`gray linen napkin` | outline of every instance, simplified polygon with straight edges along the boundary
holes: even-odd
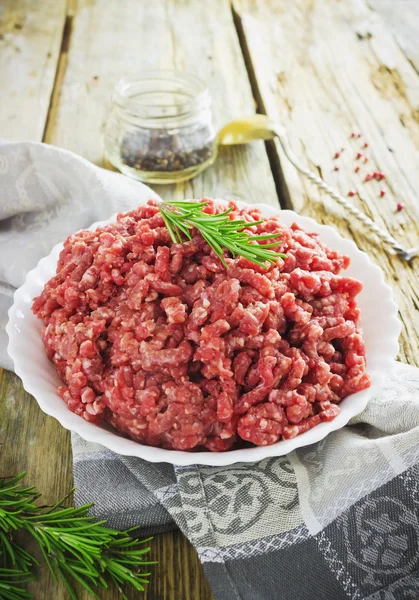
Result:
[[[217,600],[322,600],[393,600],[419,597],[419,369],[397,363],[381,394],[347,427],[331,434],[320,443],[298,450],[285,457],[267,459],[258,463],[216,468],[199,466],[175,467],[165,464],[151,464],[136,458],[122,457],[73,435],[74,472],[78,504],[94,500],[96,514],[120,528],[142,525],[144,531],[155,533],[178,526],[196,547]],[[71,232],[117,211],[132,208],[141,194],[151,195],[146,188],[121,176],[104,171],[65,151],[39,144],[3,143],[0,147],[0,186],[3,196],[0,208],[0,320],[4,325],[13,287],[22,283],[24,275],[50,247]],[[0,364],[10,368],[3,336],[0,340]]]
[[[419,598],[419,369],[395,362],[394,372],[388,379],[380,396],[370,401],[366,410],[352,421],[351,425],[331,434],[320,443],[298,450],[285,457],[266,459],[257,463],[214,468],[203,466],[175,467],[165,464],[151,464],[136,458],[122,457],[73,435],[74,472],[78,503],[96,501],[95,513],[120,528],[140,523],[153,533],[169,529],[174,521],[195,546],[217,600],[345,600],[400,600]]]

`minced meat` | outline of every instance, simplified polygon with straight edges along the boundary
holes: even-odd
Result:
[[[116,222],[93,231],[81,231],[67,238],[58,261],[57,272],[33,303],[33,312],[44,321],[42,336],[49,359],[53,362],[64,385],[57,390],[70,409],[90,422],[106,421],[137,442],[170,449],[224,451],[247,443],[265,445],[292,438],[320,423],[337,417],[340,399],[371,385],[365,369],[365,352],[355,296],[363,289],[360,281],[338,274],[349,265],[349,258],[325,246],[316,233],[307,232],[294,223],[290,228],[281,223],[280,213],[249,229],[254,234],[281,232],[277,249],[288,256],[265,270],[240,257],[226,256],[227,270],[198,233],[183,244],[173,244],[154,200],[130,212],[119,215]],[[251,222],[261,219],[260,211],[251,207],[240,210],[232,203],[234,210],[229,216]],[[204,210],[213,214],[225,209],[211,200]]]

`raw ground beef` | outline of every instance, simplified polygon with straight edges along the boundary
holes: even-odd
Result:
[[[316,233],[307,232],[296,225],[282,226],[279,214],[250,229],[254,233],[281,232],[277,250],[288,255],[265,271],[240,257],[227,258],[227,270],[198,233],[184,244],[173,244],[154,200],[128,213],[119,215],[116,223],[92,231],[81,231],[67,238],[59,258],[56,276],[49,281],[33,305],[33,312],[45,322],[42,335],[48,357],[54,364],[64,384],[58,391],[70,409],[89,421],[107,421],[124,434],[141,443],[177,450],[206,449],[219,452],[245,444],[265,445],[292,438],[323,421],[331,421],[339,412],[339,400],[371,384],[365,369],[365,353],[355,297],[362,289],[360,281],[338,274],[349,265],[349,258],[324,246]],[[258,209],[240,210],[236,207],[229,217],[255,221],[261,218]],[[213,213],[224,209],[211,201],[204,211]]]

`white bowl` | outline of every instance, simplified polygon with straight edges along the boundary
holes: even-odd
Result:
[[[371,377],[371,387],[346,397],[340,404],[341,412],[333,421],[322,423],[293,439],[280,441],[273,445],[234,450],[223,453],[177,451],[150,447],[120,436],[116,431],[88,422],[68,409],[65,403],[57,394],[57,388],[61,383],[54,366],[47,358],[41,338],[42,322],[31,313],[32,299],[40,294],[46,282],[55,274],[58,257],[63,245],[57,244],[48,256],[40,260],[36,268],[29,272],[24,283],[14,294],[14,303],[9,312],[9,321],[6,328],[9,338],[8,352],[14,363],[15,372],[22,380],[25,390],[34,396],[43,411],[57,419],[63,427],[77,433],[87,441],[98,443],[119,454],[138,457],[153,462],[165,462],[179,465],[202,464],[215,466],[226,465],[238,462],[254,462],[267,457],[284,455],[295,449],[321,440],[329,433],[342,427],[365,408],[369,400],[378,393],[384,379],[392,368],[393,362],[398,352],[398,339],[401,329],[391,288],[385,282],[381,270],[371,262],[366,253],[360,251],[352,241],[344,239],[331,227],[318,224],[313,219],[301,216],[290,210],[282,210],[281,219],[284,224],[290,225],[294,222],[309,230],[318,232],[322,241],[333,249],[350,256],[352,262],[345,273],[360,280],[364,287],[358,299],[366,349],[367,369]],[[274,207],[263,204],[256,204],[263,216],[268,217],[278,212]],[[90,229],[115,221],[116,215],[106,221],[93,224]],[[250,206],[239,201],[241,207]]]

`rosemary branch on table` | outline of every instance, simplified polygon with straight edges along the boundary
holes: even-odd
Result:
[[[156,564],[143,559],[151,548],[142,546],[151,539],[139,540],[131,536],[135,528],[122,532],[105,527],[106,520],[97,521],[87,513],[94,504],[89,504],[76,508],[63,506],[69,496],[67,496],[51,507],[41,506],[34,503],[41,496],[35,487],[23,487],[20,482],[26,474],[22,473],[16,477],[0,479],[0,600],[28,600],[34,597],[22,586],[36,577],[33,572],[34,566],[40,566],[39,562],[16,542],[15,535],[18,531],[24,531],[36,540],[45,561],[55,580],[61,579],[68,591],[71,600],[78,600],[74,586],[75,581],[88,591],[94,598],[99,599],[96,589],[108,589],[108,581],[112,581],[118,589],[123,600],[128,600],[123,588],[128,585],[142,592],[150,574],[141,570],[145,565]]]
[[[279,258],[286,258],[286,254],[277,252],[271,249],[277,247],[279,242],[275,241],[268,243],[260,243],[280,237],[282,233],[273,233],[261,235],[251,235],[245,229],[262,224],[263,220],[250,222],[240,219],[230,219],[229,214],[234,210],[232,206],[221,213],[215,214],[205,213],[203,209],[209,202],[177,201],[159,203],[159,209],[173,242],[178,243],[192,239],[191,230],[195,229],[199,232],[221,261],[227,267],[224,255],[226,250],[234,256],[238,255],[261,267],[266,267],[270,264],[274,264]]]

